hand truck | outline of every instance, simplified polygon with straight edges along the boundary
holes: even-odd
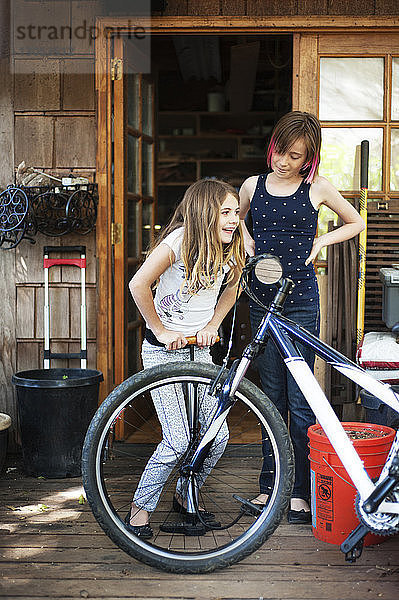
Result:
[[[87,361],[87,340],[86,317],[86,301],[85,288],[86,266],[86,246],[44,246],[43,253],[44,257],[43,261],[44,271],[44,369],[50,369],[50,359],[80,359],[82,369],[86,369]],[[50,351],[50,315],[49,292],[49,269],[54,266],[60,266],[58,265],[67,266],[65,265],[78,266],[81,270],[81,348],[80,352],[74,353],[56,353]],[[62,253],[79,253],[81,258],[62,258],[50,259],[48,255],[53,252]]]

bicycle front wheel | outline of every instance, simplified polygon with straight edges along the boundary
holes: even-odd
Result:
[[[192,452],[198,437],[206,428],[206,420],[215,409],[215,400],[207,393],[218,372],[216,365],[179,362],[144,370],[129,378],[115,389],[99,408],[87,432],[82,455],[82,475],[87,497],[95,517],[107,535],[123,550],[138,560],[160,569],[178,573],[204,573],[238,562],[258,548],[275,530],[287,509],[293,485],[294,465],[291,445],[286,427],[279,413],[270,401],[253,383],[243,379],[235,395],[235,403],[204,464],[202,472],[186,481],[181,469]],[[177,435],[175,448],[173,435],[168,437],[169,459],[154,458],[162,436],[158,415],[154,407],[156,397],[163,394],[175,394],[179,406],[195,399],[194,425],[183,411],[182,419],[186,426],[187,444],[182,448]],[[154,534],[151,539],[141,539],[126,529],[124,520],[138,487],[147,490],[146,499],[151,502],[151,492],[158,500],[149,520]],[[173,499],[177,489],[182,496],[189,486],[196,487],[199,507],[213,514],[206,521],[174,512]],[[268,447],[269,502],[263,510],[253,512],[244,502],[259,494],[259,478],[263,465],[262,442],[264,451]],[[159,483],[159,468],[163,473],[162,486],[151,486],[151,468]],[[146,486],[141,481],[145,467],[148,476]],[[122,424],[125,440],[117,440]]]

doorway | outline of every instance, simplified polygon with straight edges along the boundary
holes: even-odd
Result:
[[[153,231],[149,231],[149,222],[143,223],[142,240],[142,256],[136,257],[140,262],[147,249],[143,240],[151,241],[168,221],[188,186],[193,182],[204,177],[222,178],[238,188],[247,176],[263,172],[265,168],[265,153],[273,126],[280,116],[291,109],[292,87],[292,35],[247,36],[169,35],[153,37],[151,48],[151,74],[154,84],[154,162],[155,178]],[[240,300],[237,330],[234,338],[233,355],[238,355],[249,340],[249,324],[247,304],[244,297]],[[140,344],[136,336],[128,345],[127,352],[129,359],[128,376],[140,365],[138,351]],[[139,249],[140,239],[132,244]],[[215,348],[217,356],[222,349]],[[132,300],[128,297],[127,301],[131,306]],[[136,360],[131,358],[136,353]]]
[[[157,95],[156,103],[157,119],[157,224],[166,223],[188,185],[204,176],[221,178],[238,187],[248,175],[264,172],[265,149],[273,125],[280,116],[291,109],[292,55],[292,35],[260,36],[207,36],[181,35],[155,37],[152,44],[152,71],[155,75]]]
[[[115,223],[116,237],[113,241],[112,282],[113,362],[114,384],[119,383],[141,369],[140,350],[145,326],[129,294],[128,282],[141,263],[159,231],[168,221],[188,186],[199,178],[210,177],[224,179],[238,188],[246,177],[265,171],[265,152],[273,125],[281,115],[291,109],[292,87],[292,35],[246,36],[169,35],[153,37],[151,43],[151,72],[146,74],[134,72],[134,47],[129,39],[121,37],[114,40],[114,64],[116,70],[111,91],[113,122],[113,178],[112,219]],[[239,355],[251,337],[247,301],[243,296],[239,304],[232,351],[233,358]],[[223,352],[223,342],[212,349],[214,361],[219,362]],[[230,332],[230,315],[221,330]]]

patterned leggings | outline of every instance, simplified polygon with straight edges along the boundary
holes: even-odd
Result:
[[[152,400],[162,427],[163,438],[149,460],[143,472],[134,496],[134,502],[137,506],[150,512],[154,511],[159,500],[163,488],[174,467],[187,450],[189,442],[189,430],[183,391],[180,385],[170,385],[162,387],[162,392],[156,390],[151,392]],[[172,351],[167,351],[162,347],[151,345],[145,340],[142,347],[142,356],[144,368],[176,361],[190,361],[189,348]],[[227,424],[224,423],[217,435],[199,474],[197,480],[199,487],[203,485],[206,478],[225,450],[229,435]],[[205,386],[200,385],[198,390],[199,420],[202,430],[216,408],[214,399],[205,393]],[[195,362],[212,363],[208,348],[195,348]],[[179,478],[176,488],[177,494],[184,499],[187,492],[184,488],[184,482]]]

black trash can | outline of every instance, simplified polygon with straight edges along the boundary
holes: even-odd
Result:
[[[16,385],[18,410],[20,425],[24,469],[26,474],[37,477],[42,476],[50,478],[78,477],[81,473],[81,452],[86,431],[98,405],[99,384],[104,378],[100,371],[88,369],[59,369],[21,371],[13,375],[12,382]]]

